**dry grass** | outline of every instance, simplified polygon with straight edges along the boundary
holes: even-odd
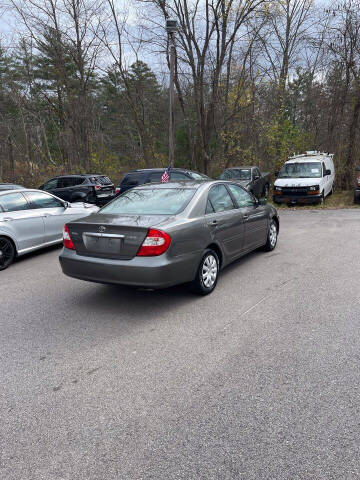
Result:
[[[322,205],[318,204],[310,205],[302,205],[300,204],[296,205],[292,205],[289,207],[285,204],[274,204],[270,199],[269,203],[273,204],[277,209],[297,209],[301,210],[312,209],[329,209],[360,208],[360,205],[354,204],[354,191],[353,190],[349,191],[335,191],[334,194],[327,197]],[[270,198],[272,199],[272,194]]]

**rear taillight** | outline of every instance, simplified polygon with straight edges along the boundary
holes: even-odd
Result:
[[[65,224],[63,231],[63,244],[64,248],[75,250],[75,247],[70,235],[69,229],[67,225]]]
[[[101,186],[99,185],[95,185],[94,189],[95,187],[95,190],[100,190],[101,188]]]
[[[120,189],[121,188],[117,187],[115,189],[115,193],[117,196],[120,192]]]
[[[149,229],[147,236],[144,241],[137,254],[137,256],[157,256],[162,254],[169,248],[171,241],[170,235],[165,232],[159,230],[153,229]]]

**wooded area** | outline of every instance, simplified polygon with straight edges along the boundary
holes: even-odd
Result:
[[[331,2],[303,0],[84,0],[8,0],[7,13],[16,16],[18,31],[3,32],[0,50],[0,179],[35,187],[51,175],[74,172],[97,172],[107,174],[116,182],[125,171],[133,168],[168,166],[168,40],[164,26],[166,18],[177,18],[179,25],[176,40],[176,59],[175,165],[202,171],[215,176],[226,166],[257,163],[262,169],[273,171],[289,154],[315,149],[334,153],[338,188],[352,187],[354,169],[359,162],[360,68],[360,12],[358,0],[346,0]]]

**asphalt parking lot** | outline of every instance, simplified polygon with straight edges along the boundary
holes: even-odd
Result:
[[[277,249],[271,253],[254,252],[224,270],[214,294],[203,298],[193,296],[184,286],[155,292],[86,283],[62,276],[58,262],[60,249],[56,248],[25,257],[0,274],[0,379],[0,478],[6,480],[39,480],[242,479],[247,480],[278,479],[360,479],[360,210],[295,211],[281,211],[281,229]]]

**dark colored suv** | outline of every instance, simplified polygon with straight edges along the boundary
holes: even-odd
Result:
[[[360,167],[357,167],[356,170],[356,182],[354,194],[354,203],[359,204],[360,204]]]
[[[154,183],[161,182],[161,178],[166,168],[155,168],[153,169],[141,169],[130,172],[124,176],[115,191],[117,195],[126,191],[127,190],[146,183]],[[170,177],[169,181],[174,181],[205,180],[210,180],[210,178],[204,174],[180,168],[173,168],[170,172]]]
[[[69,175],[54,177],[39,187],[39,189],[47,191],[68,202],[83,202],[102,205],[110,201],[115,195],[114,185],[107,176],[95,174],[81,174],[77,175]]]

